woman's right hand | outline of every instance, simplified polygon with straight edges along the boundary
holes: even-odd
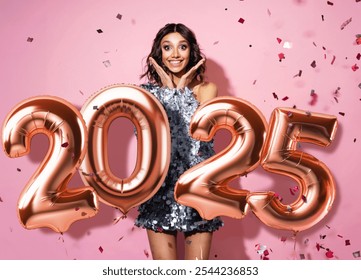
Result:
[[[172,80],[170,76],[166,73],[162,67],[158,65],[156,61],[151,57],[149,57],[149,61],[154,68],[161,80],[162,85],[163,87],[167,87],[171,89],[174,88],[174,85]]]

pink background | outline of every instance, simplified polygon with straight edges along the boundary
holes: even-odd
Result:
[[[359,127],[361,116],[361,70],[352,70],[353,65],[361,66],[361,62],[357,56],[361,51],[361,45],[356,45],[356,35],[361,32],[361,3],[354,0],[313,1],[309,0],[266,1],[254,0],[205,1],[177,0],[142,1],[138,0],[120,1],[112,0],[42,1],[0,0],[0,66],[1,103],[0,118],[1,122],[18,102],[36,95],[53,95],[62,97],[80,108],[91,95],[107,85],[118,83],[141,83],[138,76],[142,71],[143,59],[149,52],[153,38],[158,29],[168,22],[183,22],[194,30],[202,48],[208,59],[208,78],[218,84],[221,95],[232,95],[246,99],[259,108],[268,120],[273,108],[295,106],[300,109],[336,115],[340,122],[335,141],[327,148],[301,144],[301,148],[327,164],[335,178],[337,190],[336,200],[330,212],[319,224],[298,234],[294,240],[291,232],[272,229],[261,223],[251,212],[242,221],[224,217],[225,226],[214,235],[211,259],[260,259],[262,255],[256,251],[256,244],[267,246],[269,259],[326,259],[326,248],[334,252],[334,259],[359,259],[352,254],[361,250],[361,236],[359,199],[361,195],[358,178],[361,150],[361,133]],[[126,219],[113,223],[122,213],[112,207],[101,203],[99,213],[93,218],[75,223],[62,235],[49,229],[26,230],[19,223],[16,210],[19,194],[45,155],[48,143],[44,135],[37,135],[33,138],[30,155],[12,160],[0,152],[1,177],[0,190],[0,259],[152,259],[145,253],[150,251],[144,229],[132,228],[137,209],[131,210]],[[116,119],[110,130],[111,166],[120,177],[127,177],[134,167],[135,141],[130,123]],[[237,183],[248,190],[274,190],[288,201],[295,199],[288,190],[296,184],[292,180],[266,172],[259,168]],[[228,134],[220,131],[215,138],[218,151],[227,144]],[[78,175],[72,179],[70,187],[83,185]],[[318,94],[317,104],[310,105],[312,89]],[[351,17],[351,22],[341,31],[341,25]],[[278,53],[284,53],[285,59],[279,61]],[[317,251],[316,243],[324,247]],[[314,60],[317,67],[310,67]],[[237,22],[242,17],[245,23]],[[273,92],[280,98],[275,100]],[[301,69],[302,75],[296,77]]]

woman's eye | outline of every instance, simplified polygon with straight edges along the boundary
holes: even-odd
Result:
[[[185,50],[189,47],[188,46],[184,44],[185,45],[182,45],[180,46],[181,50]]]
[[[165,51],[169,51],[170,50],[170,46],[166,45],[164,45],[163,48]]]

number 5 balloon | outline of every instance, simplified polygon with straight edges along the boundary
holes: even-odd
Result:
[[[120,209],[123,213],[127,213],[129,209],[149,199],[161,186],[167,173],[170,160],[170,133],[167,115],[161,104],[155,97],[145,90],[139,87],[127,85],[114,85],[101,90],[89,99],[83,106],[81,110],[89,132],[89,147],[88,152],[81,166],[83,180],[94,187],[102,202]],[[109,126],[117,117],[125,117],[132,121],[137,131],[137,159],[133,173],[127,178],[118,178],[112,172],[109,165],[107,143]]]
[[[50,145],[46,156],[21,193],[18,203],[18,214],[20,221],[26,229],[31,229],[42,227],[48,227],[58,232],[65,232],[73,222],[94,216],[98,210],[97,196],[92,188],[86,187],[75,189],[67,189],[67,185],[85,155],[87,143],[87,135],[85,124],[79,111],[71,104],[60,98],[48,96],[38,96],[24,101],[17,105],[8,115],[4,123],[2,136],[5,153],[10,157],[19,157],[29,154],[31,138],[38,133],[44,133],[48,137]]]
[[[325,164],[309,154],[296,150],[298,142],[307,142],[323,146],[329,145],[335,136],[337,125],[337,120],[335,116],[316,113],[308,113],[301,110],[286,108],[276,108],[271,116],[269,129],[263,150],[261,163],[264,169],[270,172],[284,175],[292,178],[300,185],[300,194],[296,201],[289,205],[282,204],[275,196],[274,192],[251,193],[247,200],[252,210],[259,219],[268,226],[279,229],[291,230],[295,232],[301,231],[311,227],[320,221],[329,211],[333,203],[335,196],[335,186],[333,178],[330,171]]]

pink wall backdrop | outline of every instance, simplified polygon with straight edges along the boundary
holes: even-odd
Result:
[[[225,226],[214,235],[211,259],[260,259],[263,253],[256,250],[258,244],[268,249],[268,259],[327,259],[327,248],[333,252],[333,259],[360,260],[361,241],[360,202],[361,193],[359,180],[361,149],[361,134],[360,129],[361,109],[361,45],[356,43],[356,35],[361,33],[361,1],[353,0],[314,1],[310,0],[274,0],[270,1],[252,0],[217,0],[213,1],[173,0],[142,1],[138,0],[109,0],[105,1],[87,0],[70,1],[20,0],[0,0],[0,82],[1,88],[0,117],[1,123],[18,102],[37,95],[54,95],[64,98],[80,108],[91,95],[107,85],[118,83],[141,83],[138,76],[142,71],[144,57],[148,54],[154,35],[167,22],[182,22],[193,29],[208,60],[208,78],[218,84],[221,95],[230,95],[246,99],[259,108],[268,120],[275,107],[291,107],[338,116],[339,126],[335,140],[328,148],[302,144],[300,148],[324,162],[334,174],[337,190],[336,200],[329,214],[317,225],[300,233],[294,238],[292,233],[267,227],[250,212],[242,221],[224,217]],[[102,204],[96,217],[74,223],[63,235],[48,229],[27,230],[20,225],[16,211],[19,194],[46,154],[48,141],[44,135],[36,135],[32,142],[30,155],[13,159],[0,152],[1,179],[0,184],[0,259],[151,259],[145,230],[132,227],[137,211],[132,209],[127,217],[116,222],[122,214],[118,209]],[[122,177],[128,176],[134,168],[135,140],[130,123],[117,119],[111,127],[109,145],[111,150],[110,163],[115,173]],[[234,183],[248,190],[272,190],[278,192],[288,202],[296,198],[288,191],[296,184],[292,180],[258,169]],[[215,138],[218,151],[227,144],[228,134],[220,132]],[[83,185],[78,175],[72,179],[70,187]],[[311,104],[311,91],[318,95],[317,103]],[[280,62],[279,53],[285,56]]]

